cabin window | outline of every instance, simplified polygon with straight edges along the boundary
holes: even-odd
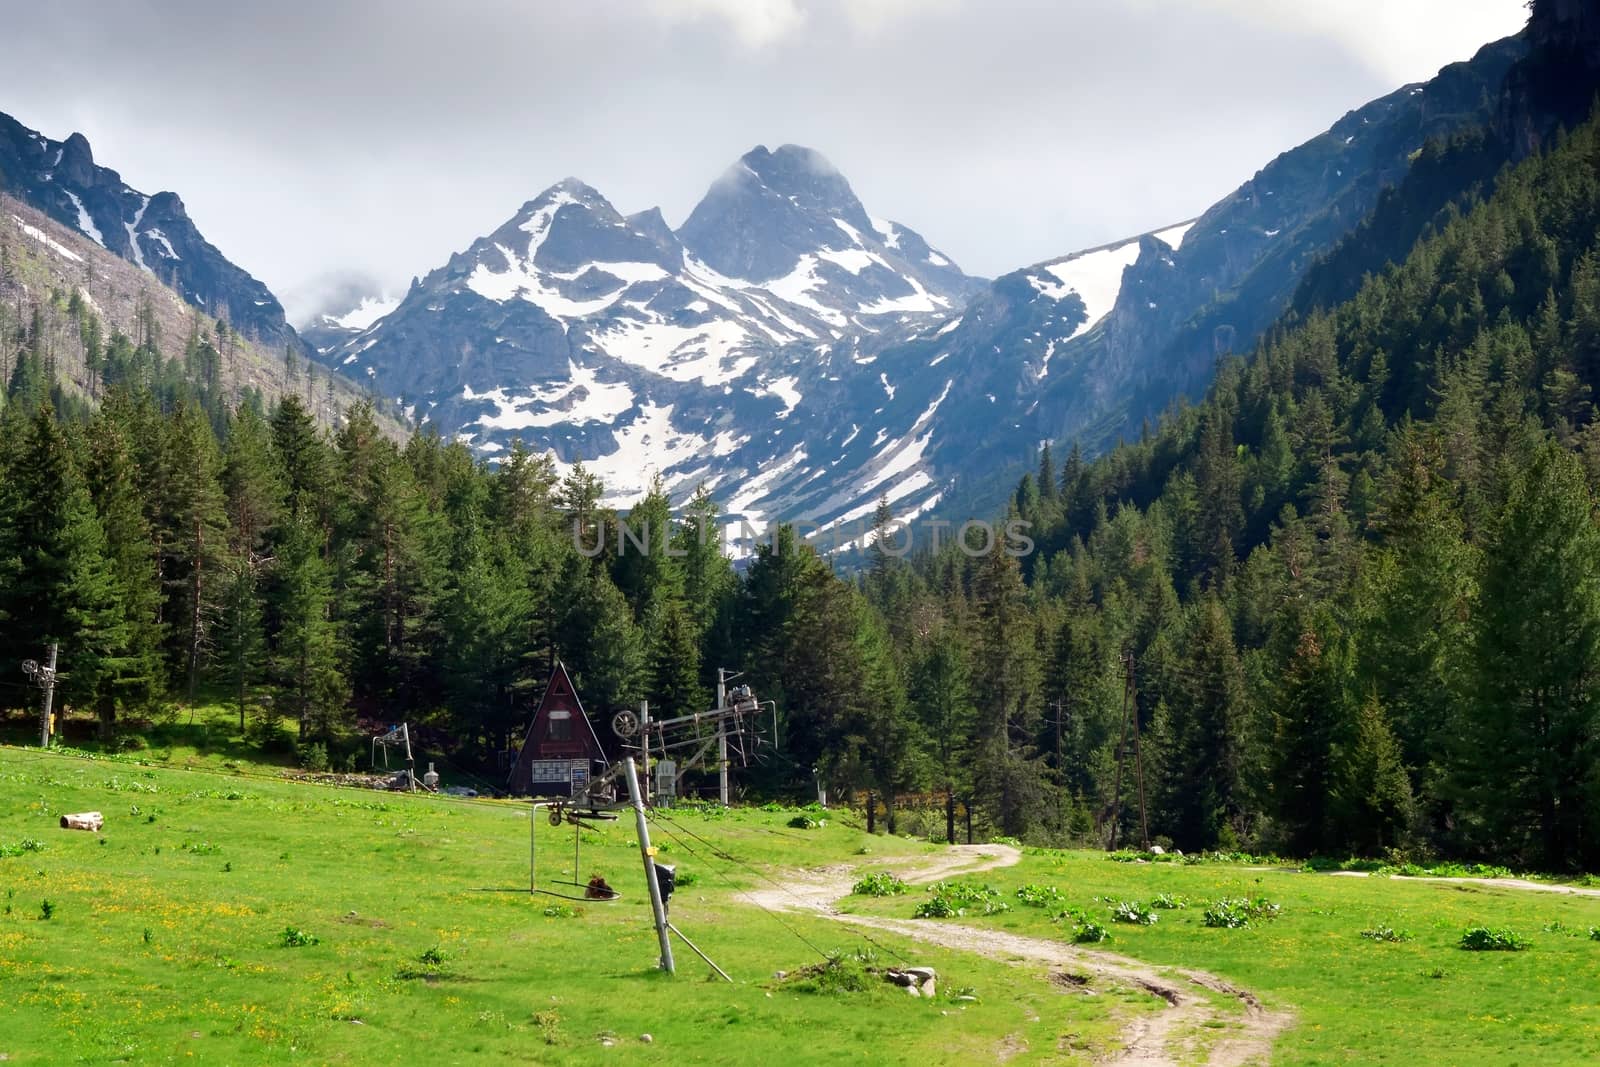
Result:
[[[553,741],[569,741],[572,737],[572,729],[571,712],[566,710],[553,710],[549,713],[547,739]]]

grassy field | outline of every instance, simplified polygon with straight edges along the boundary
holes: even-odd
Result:
[[[573,871],[573,829],[538,823],[541,878],[605,877],[625,894],[619,903],[583,903],[527,893],[527,806],[295,784],[254,763],[217,728],[212,740],[183,735],[145,752],[93,759],[0,747],[0,1056],[8,1062],[367,1063],[419,1056],[436,1063],[988,1063],[1006,1050],[1020,1063],[1090,1061],[1116,1053],[1128,1022],[1161,1007],[1154,997],[1120,988],[1082,997],[1035,966],[1017,966],[805,915],[750,907],[742,890],[774,890],[783,868],[849,865],[911,871],[940,852],[936,845],[867,834],[846,814],[812,830],[791,827],[792,810],[675,811],[653,828],[663,858],[686,876],[673,902],[673,919],[736,979],[721,983],[680,943],[676,979],[659,974],[632,822],[584,831],[581,865]],[[1072,905],[1111,931],[1101,948],[1158,964],[1203,968],[1294,1014],[1294,1025],[1279,1038],[1273,1063],[1587,1064],[1599,1047],[1600,899],[1471,884],[1345,877],[1225,864],[1115,863],[1098,853],[1028,851],[1018,865],[974,876],[1010,905],[1003,913],[944,920],[1065,942],[1075,923],[1051,918]],[[849,992],[850,966],[822,980],[781,980],[832,954],[862,950],[890,966],[904,957],[940,970],[940,997],[920,1001],[875,978]],[[1242,930],[1206,927],[1205,904],[1222,897],[1265,897],[1282,906],[1277,917]],[[1189,901],[1148,927],[1112,922],[1112,904],[1169,894]],[[1468,952],[1456,947],[1465,928],[1510,927],[1530,944],[1525,952]],[[849,898],[849,910],[908,919],[931,893],[916,885],[902,896]],[[60,813],[100,809],[108,821],[101,835],[57,829]],[[1016,897],[1020,887],[1056,890],[1048,907],[1030,907]],[[1360,936],[1382,925],[1411,935],[1387,944]]]
[[[927,853],[930,845],[868,836],[836,820],[814,830],[790,830],[786,811],[676,817],[678,841],[661,832],[662,857],[690,876],[673,901],[673,920],[737,980],[724,984],[680,944],[676,979],[659,974],[635,835],[627,821],[584,834],[581,877],[600,871],[626,895],[617,903],[572,902],[527,894],[528,822],[526,806],[385,794],[0,748],[0,971],[0,1054],[10,1062],[372,1063],[418,1057],[432,1063],[752,1062],[985,1063],[1006,1039],[1048,1049],[1063,1041],[1091,1050],[1112,1046],[1115,1016],[1152,1009],[1147,997],[1076,998],[1003,963],[875,938],[941,973],[939,999],[917,1000],[878,980],[859,993],[814,992],[772,976],[819,962],[819,952],[882,951],[839,924],[797,915],[778,917],[733,901],[735,887],[761,881],[746,869],[713,857],[689,830],[748,864],[841,862]],[[573,830],[540,823],[541,877],[572,877]],[[57,829],[59,813],[100,809],[108,821],[101,835]],[[315,943],[285,946],[291,928]]]
[[[1291,1009],[1296,1020],[1275,1046],[1274,1064],[1590,1064],[1600,1057],[1600,942],[1590,938],[1591,928],[1600,925],[1600,899],[1463,882],[1303,873],[1293,868],[1252,869],[1246,865],[1112,862],[1102,853],[1029,850],[1019,864],[968,880],[990,886],[1010,910],[978,918],[973,907],[958,922],[1044,937],[1069,937],[1075,923],[1051,917],[1076,905],[1107,929],[1112,939],[1095,946],[1155,963],[1202,968],[1256,993],[1270,1007]],[[1221,898],[1262,898],[1281,906],[1277,917],[1242,929],[1207,927],[1206,905]],[[1509,928],[1529,942],[1525,951],[1465,951],[1458,946],[1465,929],[1480,925]],[[851,911],[908,918],[933,893],[915,886],[904,896],[851,899]],[[1142,903],[1158,920],[1149,926],[1113,921],[1114,905],[1124,901]],[[1060,902],[1033,908],[1016,894],[1023,887],[1060,893]],[[1401,942],[1369,941],[1361,932],[1386,927],[1411,938]],[[1160,893],[1187,901],[1187,908],[1164,909],[1147,907]]]

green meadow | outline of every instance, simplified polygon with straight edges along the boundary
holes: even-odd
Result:
[[[1119,1016],[1154,1009],[1139,993],[1086,1002],[1005,964],[875,936],[885,949],[823,918],[771,913],[740,902],[739,889],[768,884],[750,868],[916,856],[931,846],[868,835],[844,820],[801,832],[786,826],[794,812],[676,813],[658,834],[659,857],[686,876],[671,903],[672,921],[735,979],[723,982],[678,942],[676,978],[661,974],[634,830],[630,820],[583,832],[580,876],[602,873],[624,896],[617,902],[572,901],[529,892],[527,804],[399,795],[278,781],[255,774],[185,770],[0,747],[0,1053],[10,1063],[375,1063],[417,1057],[433,1063],[741,1063],[764,1062],[983,1063],[1008,1038],[1051,1049],[1064,1034],[1085,1048],[1112,1048]],[[825,954],[879,953],[885,965],[897,962],[887,948],[939,969],[941,988],[936,1000],[914,1000],[882,980],[834,993],[828,983],[774,979],[821,962]],[[540,879],[573,879],[573,828],[551,826],[539,813]],[[107,820],[100,835],[58,829],[60,813],[99,809]],[[696,836],[747,867],[716,857]]]
[[[1587,1064],[1600,1060],[1600,944],[1590,933],[1600,922],[1600,897],[1496,887],[1482,880],[1440,881],[1388,876],[1356,877],[1242,863],[1112,862],[1104,853],[1029,849],[1019,864],[958,881],[990,887],[1008,909],[998,914],[945,920],[1046,938],[1070,938],[1077,922],[1059,914],[1075,906],[1105,928],[1110,939],[1092,946],[1158,964],[1204,969],[1256,994],[1268,1008],[1290,1010],[1295,1020],[1276,1042],[1273,1064]],[[1258,900],[1279,905],[1277,915],[1238,929],[1206,926],[1206,907],[1219,899]],[[918,904],[934,895],[919,885],[902,895],[882,898],[853,897],[847,907],[865,914],[911,917]],[[1479,926],[1508,929],[1527,943],[1522,951],[1465,951],[1459,946],[1465,930]],[[1117,903],[1140,904],[1156,921],[1150,925],[1115,921]],[[1060,896],[1060,902],[1029,907],[1017,894],[1033,898]],[[1384,929],[1405,940],[1385,941],[1362,936]],[[1183,907],[1151,907],[1158,896]]]
[[[581,830],[579,866],[573,867],[574,828],[537,822],[540,882],[560,891],[599,872],[624,895],[614,903],[529,894],[527,804],[385,793],[296,782],[203,746],[110,757],[0,747],[0,1056],[8,1063],[372,1063],[419,1057],[435,1063],[881,1063],[1093,1062],[1117,1056],[1135,1024],[1165,1008],[1144,990],[1103,982],[1087,996],[1056,968],[964,951],[749,901],[757,889],[769,903],[817,870],[915,872],[942,852],[926,842],[868,834],[850,813],[830,812],[808,829],[796,809],[676,809],[651,819],[658,857],[679,869],[671,919],[735,979],[724,983],[678,941],[676,978],[660,973],[632,819]],[[1104,925],[1111,939],[1069,951],[1108,951],[1156,965],[1204,969],[1294,1017],[1275,1045],[1272,1063],[1585,1063],[1599,1047],[1600,899],[1397,877],[1357,878],[1235,863],[1114,863],[1100,853],[1027,850],[1017,865],[946,880],[988,886],[1006,910],[917,923],[959,924],[1070,944],[1083,917]],[[1235,930],[1204,925],[1206,905],[1220,898],[1264,898],[1279,905],[1278,915]],[[915,884],[898,896],[846,898],[845,911],[906,920],[936,892]],[[870,971],[911,961],[938,969],[938,996],[914,999]],[[1523,952],[1468,952],[1457,946],[1466,928],[1508,927],[1528,944]],[[1116,902],[1148,903],[1160,894],[1186,903],[1146,926],[1113,921]],[[59,815],[89,809],[106,815],[101,834],[59,830]],[[1382,926],[1409,939],[1382,943],[1361,935]],[[1204,1056],[1204,1034],[1184,1038],[1194,1058]]]

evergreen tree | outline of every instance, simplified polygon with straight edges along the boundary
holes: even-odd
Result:
[[[141,706],[153,702],[164,690],[159,572],[153,538],[139,490],[136,466],[124,431],[112,412],[103,410],[89,426],[89,485],[105,538],[105,550],[126,626],[126,641],[113,682],[101,695],[98,710],[103,738],[111,734],[118,704]]]
[[[1594,858],[1599,843],[1594,793],[1600,707],[1600,531],[1596,530],[1592,503],[1578,460],[1552,443],[1539,447],[1526,467],[1508,464],[1506,504],[1486,544],[1473,638],[1473,672],[1458,753],[1456,784],[1470,842],[1560,871]]]
[[[299,740],[328,740],[341,722],[348,695],[342,664],[343,656],[336,628],[330,617],[333,596],[332,575],[321,553],[321,534],[306,514],[284,522],[275,570],[276,584],[274,610],[279,626],[273,650],[273,669],[284,703],[297,718]]]
[[[116,680],[136,668],[128,659],[129,628],[113,570],[106,556],[105,536],[86,484],[75,464],[67,441],[48,406],[40,406],[14,450],[0,487],[0,646],[40,660],[51,643],[60,644],[58,697],[62,711],[74,705],[96,706],[104,717],[107,701],[116,701]]]
[[[1333,799],[1338,810],[1342,834],[1357,854],[1378,855],[1385,849],[1403,845],[1409,838],[1415,813],[1410,781],[1401,757],[1401,749],[1376,694],[1369,694],[1356,712],[1353,734],[1338,760],[1339,770]]]
[[[222,675],[233,691],[243,731],[252,688],[264,679],[268,666],[263,580],[273,563],[272,546],[283,512],[285,488],[272,452],[271,430],[257,411],[242,404],[232,421],[224,455],[221,478],[228,524],[228,540],[221,594],[221,631],[220,636]]]
[[[195,699],[197,684],[213,648],[212,628],[219,598],[225,542],[226,516],[220,480],[221,459],[211,425],[199,408],[185,404],[174,414],[166,460],[161,524],[158,533],[168,586],[172,635],[179,640],[176,661],[190,701]]]
[[[912,671],[911,700],[920,717],[923,732],[929,740],[934,783],[944,794],[946,843],[956,843],[955,801],[970,790],[970,769],[969,750],[975,716],[969,684],[970,674],[965,651],[953,627],[943,626],[922,642]]]
[[[1248,722],[1244,673],[1222,603],[1209,595],[1191,609],[1168,717],[1155,742],[1163,772],[1158,807],[1171,838],[1186,851],[1235,845],[1246,806],[1244,747]]]

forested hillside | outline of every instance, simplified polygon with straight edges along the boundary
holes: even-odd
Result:
[[[1600,835],[1600,534],[1593,519],[1600,453],[1592,396],[1600,381],[1600,132],[1591,124],[1500,176],[1489,198],[1452,217],[1347,302],[1284,328],[1248,360],[1225,363],[1205,403],[1175,412],[1151,435],[1086,466],[1074,452],[1058,470],[1047,450],[1014,499],[1039,544],[1032,556],[924,549],[903,561],[876,547],[860,579],[848,582],[786,529],[738,575],[712,539],[717,505],[703,493],[676,517],[660,492],[620,516],[600,506],[601,486],[580,468],[562,481],[549,460],[518,448],[495,470],[432,435],[393,444],[359,406],[336,434],[320,431],[292,395],[267,414],[245,403],[217,431],[193,402],[164,416],[150,393],[114,389],[88,421],[14,403],[5,412],[0,518],[0,646],[20,657],[61,639],[65,703],[114,717],[206,689],[231,692],[248,723],[298,719],[302,738],[352,752],[358,715],[422,721],[487,770],[522,726],[553,657],[565,659],[596,713],[645,697],[666,714],[706,707],[715,666],[737,667],[782,710],[781,754],[745,780],[767,792],[805,788],[815,767],[836,789],[937,790],[969,804],[982,828],[1043,840],[1137,831],[1141,783],[1150,833],[1187,848],[1240,845],[1308,853],[1418,848],[1563,868],[1596,861]],[[1143,738],[1136,760],[1121,736],[1124,702],[1132,698]]]
[[[301,396],[318,421],[330,425],[346,407],[367,394],[346,378],[308,362],[296,340],[272,349],[236,328],[224,312],[221,318],[207,314],[155,275],[24,203],[0,193],[0,404],[19,403],[26,409],[47,398],[60,412],[82,419],[112,387],[148,388],[164,411],[188,397],[198,402],[220,429],[230,409],[242,402],[260,407],[291,391]],[[402,434],[400,418],[390,408],[377,415],[387,433]]]
[[[1349,301],[1282,329],[1247,361],[1226,363],[1205,403],[1171,414],[1157,431],[1087,467],[1071,457],[1059,478],[1047,467],[1020,487],[1016,505],[1043,530],[1030,588],[1035,603],[1064,606],[1043,692],[1071,702],[1074,738],[1112,723],[1123,649],[1139,663],[1141,716],[1148,729],[1152,825],[1188,846],[1248,838],[1301,853],[1414,844],[1559,868],[1594,863],[1600,851],[1600,543],[1594,518],[1600,456],[1593,401],[1600,380],[1600,141],[1594,123],[1500,176],[1487,200],[1452,211],[1395,267],[1367,280]],[[1085,793],[1103,795],[1104,772],[1067,767]]]

